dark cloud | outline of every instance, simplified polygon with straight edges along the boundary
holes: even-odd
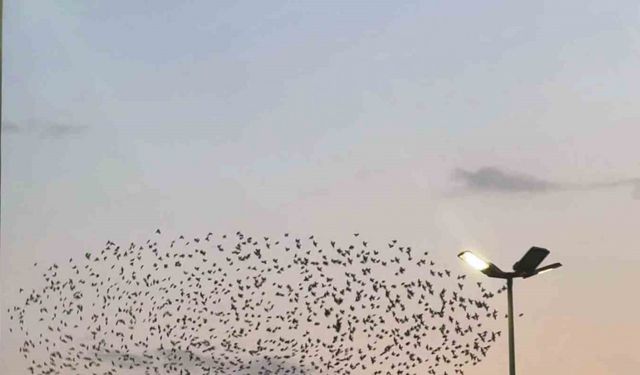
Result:
[[[568,191],[593,190],[608,189],[620,187],[633,187],[632,196],[636,199],[640,199],[640,178],[617,180],[607,182],[575,184],[553,182],[525,174],[510,172],[494,167],[482,167],[475,171],[470,171],[458,168],[453,173],[453,179],[461,181],[465,190],[479,192],[516,193],[522,192],[531,193],[542,193],[554,191]]]
[[[172,348],[141,353],[114,351],[95,351],[89,356],[82,358],[89,362],[95,359],[102,363],[110,364],[119,368],[127,368],[131,369],[140,368],[166,368],[169,366],[174,369],[188,370],[190,374],[199,369],[208,368],[217,373],[223,372],[242,373],[247,375],[274,374],[286,374],[293,375],[312,374],[316,372],[307,367],[301,367],[280,358],[274,358],[267,356],[259,356],[242,358],[235,355],[229,356],[229,353],[221,353],[211,352],[206,355],[191,351]]]
[[[259,375],[260,374],[312,374],[316,372],[307,367],[303,368],[279,358],[262,357],[254,360],[255,364],[251,368],[251,374]]]
[[[9,134],[34,134],[43,138],[61,138],[71,136],[78,135],[86,131],[89,128],[86,126],[74,125],[55,123],[51,123],[32,121],[28,122],[28,124],[20,124],[10,121],[2,122],[2,132]]]
[[[543,192],[561,189],[560,185],[528,175],[503,171],[494,167],[483,167],[474,172],[462,169],[456,169],[454,172],[454,178],[462,182],[467,189],[478,191],[509,192]]]
[[[3,122],[2,125],[2,132],[5,133],[20,133],[23,129],[19,126],[16,124],[12,122]]]

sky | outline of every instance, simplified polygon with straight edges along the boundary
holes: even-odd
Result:
[[[551,249],[549,260],[564,263],[560,270],[515,283],[515,309],[526,314],[516,324],[517,369],[525,373],[635,374],[640,367],[635,332],[640,332],[640,302],[630,296],[640,264],[640,147],[640,7],[636,1],[445,1],[268,1],[126,1],[92,2],[26,0],[4,2],[2,82],[2,164],[0,270],[2,314],[20,298],[16,286],[36,284],[38,278],[26,271],[33,262],[52,262],[79,256],[109,240],[125,242],[146,239],[157,227],[174,234],[249,232],[257,235],[288,232],[334,238],[357,231],[374,241],[395,238],[432,252],[442,264],[482,281],[455,258],[462,249],[473,249],[507,270],[531,245]],[[0,373],[27,374],[6,317],[1,314]],[[466,373],[485,375],[507,370],[506,336],[480,364]]]

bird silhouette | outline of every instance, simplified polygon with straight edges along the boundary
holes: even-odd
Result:
[[[494,293],[480,284],[469,283],[427,258],[428,252],[413,259],[411,246],[401,246],[395,238],[380,247],[371,242],[359,240],[355,243],[323,240],[313,235],[297,238],[286,233],[280,236],[253,236],[240,231],[230,235],[215,236],[213,232],[189,237],[193,240],[184,242],[184,235],[165,240],[169,245],[163,248],[163,233],[157,228],[154,239],[141,244],[119,245],[109,240],[103,249],[94,249],[59,265],[34,266],[41,281],[40,287],[31,290],[20,288],[24,302],[6,310],[12,322],[11,333],[21,334],[19,353],[25,358],[25,368],[32,374],[87,373],[113,374],[135,371],[146,374],[423,374],[462,374],[465,367],[479,363],[501,334],[489,324],[497,319],[498,311],[490,306]]]

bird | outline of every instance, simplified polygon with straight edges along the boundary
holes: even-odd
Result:
[[[488,325],[499,313],[491,305],[493,292],[437,267],[426,251],[414,260],[409,247],[395,239],[382,246],[360,239],[351,244],[330,240],[331,248],[323,249],[325,242],[315,236],[295,237],[287,233],[276,242],[271,241],[272,236],[254,236],[239,230],[235,234],[216,235],[212,232],[192,237],[193,241],[150,240],[125,246],[109,241],[103,249],[92,249],[61,264],[52,263],[35,279],[36,287],[30,292],[20,286],[24,301],[9,308],[11,334],[22,335],[19,346],[27,371],[36,374],[70,373],[96,373],[113,374],[131,370],[152,374],[302,374],[313,373],[342,375],[367,373],[444,374],[450,372],[461,373],[463,367],[479,363],[501,333]],[[471,290],[475,285],[482,291],[482,299]],[[420,268],[430,263],[430,274]]]

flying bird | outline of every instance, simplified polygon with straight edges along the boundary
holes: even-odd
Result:
[[[34,374],[77,373],[113,374],[134,370],[147,374],[336,374],[462,374],[463,368],[480,362],[501,332],[491,328],[499,313],[490,304],[494,295],[480,284],[469,283],[427,258],[428,252],[414,260],[409,246],[400,246],[395,238],[382,247],[359,239],[357,243],[330,241],[331,249],[323,249],[324,242],[312,235],[305,240],[284,235],[282,241],[272,242],[268,236],[253,236],[238,230],[234,235],[215,236],[211,231],[186,242],[171,240],[166,245],[152,240],[123,246],[108,240],[105,248],[85,252],[83,257],[44,267],[39,286],[30,291],[20,287],[24,302],[8,309],[12,334],[21,334],[19,353],[25,357],[25,369]]]

